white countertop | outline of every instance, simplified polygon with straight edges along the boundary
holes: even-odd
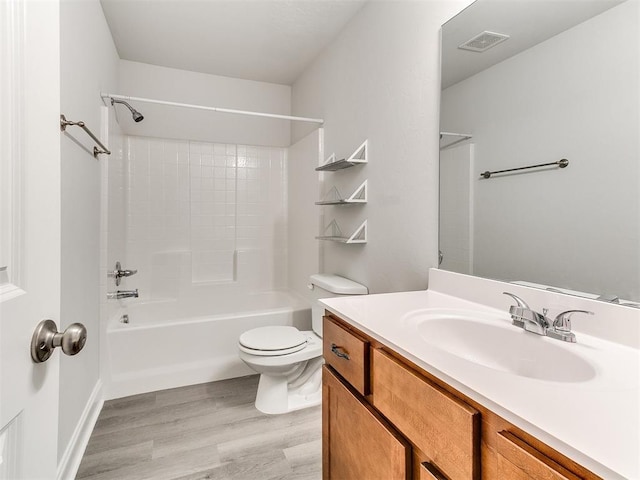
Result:
[[[540,341],[555,342],[586,360],[595,368],[595,375],[587,381],[569,383],[540,380],[491,369],[428,346],[407,324],[403,317],[416,310],[449,308],[490,313],[501,321],[512,323],[508,312],[431,290],[324,299],[320,301],[327,309],[494,412],[605,479],[640,479],[640,350],[577,332],[578,342],[573,344],[539,336]],[[526,336],[534,334],[522,331]]]

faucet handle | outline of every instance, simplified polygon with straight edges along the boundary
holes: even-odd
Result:
[[[138,270],[132,270],[128,269],[122,270],[121,263],[117,261],[115,266],[115,270],[111,271],[108,275],[114,277],[116,286],[120,286],[121,280],[124,277],[128,277],[136,274]]]
[[[507,295],[513,298],[516,302],[518,307],[524,308],[526,309],[530,309],[530,308],[526,302],[519,297],[515,295],[508,292],[503,292],[503,294]]]
[[[527,303],[523,300],[517,296],[508,292],[503,292],[503,294],[507,295],[513,298],[517,304],[510,307],[509,312],[511,316],[513,325],[521,328],[525,328],[524,319],[525,312],[531,310]]]
[[[553,322],[553,329],[560,332],[571,332],[571,317],[573,313],[584,313],[590,315],[595,314],[591,311],[581,310],[569,310],[561,313],[557,315]]]

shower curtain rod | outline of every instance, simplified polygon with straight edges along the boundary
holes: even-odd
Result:
[[[112,99],[141,102],[179,107],[188,108],[211,111],[223,113],[228,113],[252,116],[263,117],[287,120],[317,123],[321,126],[324,124],[324,120],[315,118],[301,117],[277,114],[240,110],[199,105],[173,102],[146,98],[121,95],[117,94],[101,93],[101,97],[105,99],[109,98]]]

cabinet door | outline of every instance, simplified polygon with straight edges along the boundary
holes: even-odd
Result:
[[[358,397],[354,391],[340,380],[328,367],[323,366],[323,479],[346,480],[406,480],[410,471],[410,445],[394,431],[371,407]]]
[[[451,480],[478,480],[480,476],[480,413],[456,397],[438,387],[382,350],[374,349],[372,353],[373,363],[372,385],[373,405],[383,415],[414,445],[427,456],[432,464]]]
[[[582,478],[570,472],[565,468],[541,453],[508,431],[502,431],[497,434],[497,471],[499,479],[522,480],[578,480]]]

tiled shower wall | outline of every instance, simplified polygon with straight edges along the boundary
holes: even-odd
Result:
[[[221,293],[232,288],[254,292],[286,288],[287,257],[286,148],[194,142],[130,136],[125,138],[125,161],[124,184],[126,227],[125,268],[138,269],[138,274],[125,280],[123,286],[128,289],[139,288],[140,299],[153,300],[189,298],[199,286],[220,286]]]

